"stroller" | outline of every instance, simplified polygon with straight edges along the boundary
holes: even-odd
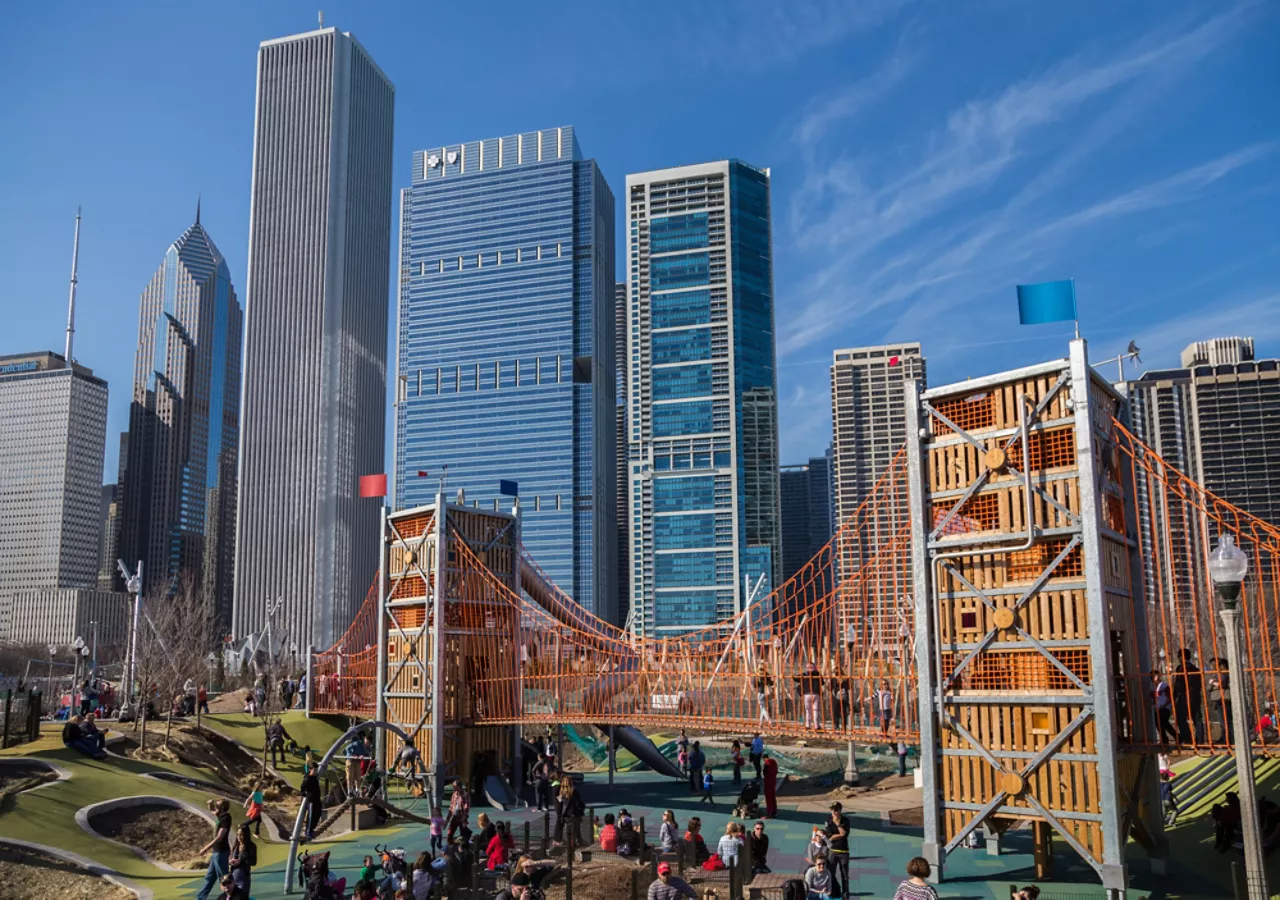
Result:
[[[376,843],[374,849],[377,858],[380,862],[383,876],[378,885],[379,896],[391,896],[397,891],[408,886],[408,868],[403,848],[392,849]]]
[[[745,783],[736,802],[733,816],[741,818],[753,818],[760,815],[760,809],[757,801],[760,794],[760,785],[758,781],[752,780]]]
[[[301,864],[298,877],[300,885],[304,887],[306,900],[344,900],[345,894],[346,879],[329,880],[329,861],[330,851],[317,854],[304,853],[299,857]]]

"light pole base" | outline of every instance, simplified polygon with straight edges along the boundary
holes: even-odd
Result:
[[[853,741],[849,741],[847,745],[847,755],[846,764],[844,772],[844,783],[849,786],[854,786],[859,785],[860,781],[855,758],[855,747]]]

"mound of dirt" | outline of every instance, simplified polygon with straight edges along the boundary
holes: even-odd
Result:
[[[0,845],[0,897],[56,897],[68,900],[133,900],[133,894],[79,868],[68,862],[25,849]]]
[[[177,868],[192,869],[204,868],[208,863],[198,853],[211,835],[211,827],[206,820],[186,810],[160,804],[146,804],[114,809],[92,816],[89,821],[90,827],[103,836],[137,847],[155,859]]]
[[[645,898],[652,876],[649,867],[637,868],[634,861],[608,854],[598,854],[589,862],[575,863],[573,873],[573,887],[575,897],[626,898],[631,896],[632,872],[638,872],[639,896]],[[564,900],[566,893],[565,885],[557,877],[557,883],[547,885],[545,889],[547,900]]]

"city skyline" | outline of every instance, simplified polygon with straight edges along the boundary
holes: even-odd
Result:
[[[830,348],[895,340],[924,342],[939,380],[955,380],[982,370],[991,353],[1013,365],[1061,353],[1068,327],[1017,328],[1010,300],[1013,282],[1069,273],[1080,285],[1082,326],[1095,359],[1113,355],[1135,338],[1152,368],[1173,366],[1183,344],[1213,334],[1254,333],[1260,358],[1280,355],[1277,249],[1257,224],[1276,216],[1274,118],[1253,112],[1254,95],[1231,88],[1260,80],[1260,40],[1274,32],[1275,17],[1254,3],[1205,15],[1184,7],[1166,15],[1127,14],[1102,29],[1081,16],[1042,10],[1021,24],[990,14],[981,21],[991,38],[1013,45],[1030,33],[1054,36],[1036,50],[965,69],[962,49],[938,45],[948,17],[940,10],[928,30],[892,10],[863,20],[837,10],[775,13],[797,29],[805,54],[782,53],[769,42],[767,21],[747,16],[721,37],[716,59],[696,63],[711,82],[668,104],[669,126],[656,141],[634,141],[624,127],[630,76],[609,65],[579,94],[561,76],[534,72],[535,99],[507,97],[499,71],[476,73],[441,92],[422,80],[403,86],[393,185],[408,185],[408,150],[428,144],[433,133],[500,133],[553,121],[575,121],[617,195],[626,173],[729,155],[753,159],[773,169],[778,217],[777,278],[782,459],[802,459],[822,452],[829,423],[824,383]],[[162,57],[177,50],[159,36],[182,18],[135,11],[90,12],[54,36],[33,10],[20,10],[15,27],[29,36],[1,66],[12,81],[57,66],[59,74],[13,100],[15,128],[49,136],[49,150],[38,159],[20,145],[5,148],[11,164],[0,171],[15,214],[0,224],[0,259],[14,275],[4,299],[22,300],[7,351],[53,344],[62,327],[66,243],[75,202],[86,200],[78,354],[109,381],[126,385],[130,365],[109,348],[134,342],[128,300],[155,264],[146,250],[170,238],[163,224],[200,189],[221,202],[205,216],[232,262],[232,282],[245,285],[253,84],[251,56],[262,37],[299,31],[314,20],[314,10],[284,6],[217,24],[206,36],[218,64],[192,75],[205,99],[198,119],[180,110],[172,128],[145,147],[135,141],[141,109],[163,101],[131,72],[101,66],[92,78],[74,77],[79,67],[98,64],[100,37],[150,36]],[[329,20],[360,35],[391,76],[411,71],[413,37],[394,28],[395,16],[342,9]],[[439,48],[445,68],[457,71],[473,43],[462,11],[447,11],[442,26],[460,39]],[[66,152],[77,145],[67,127],[95,129],[94,170],[71,164]],[[143,103],[104,121],[94,97],[109,88],[114,97],[135,88]],[[503,45],[527,28],[498,15],[485,38]],[[644,40],[648,22],[608,21],[620,41]],[[111,399],[110,432],[127,428],[127,398],[122,390]],[[565,57],[572,72],[600,61],[585,43]],[[64,172],[110,171],[110,178],[64,177],[41,181],[45,165]],[[917,169],[895,173],[873,132]],[[1024,235],[999,261],[991,255],[1011,227]],[[707,106],[708,91],[732,85],[723,106]],[[84,114],[59,121],[54,111],[73,101]],[[218,124],[209,140],[189,146],[210,120]],[[913,114],[901,113],[900,96],[922,100]],[[935,169],[948,177],[927,187],[919,178]],[[663,56],[685,52],[677,40],[658,49]],[[654,88],[675,75],[640,75]],[[107,472],[116,470],[114,440],[107,448]],[[750,128],[737,122],[750,95]],[[866,226],[877,220],[887,226],[868,240]],[[805,329],[814,321],[828,325],[814,339]],[[1188,213],[1174,223],[1162,214],[1172,208]],[[1167,115],[1175,97],[1182,115]],[[857,269],[832,269],[842,259]]]

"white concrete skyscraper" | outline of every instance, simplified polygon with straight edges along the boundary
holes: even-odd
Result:
[[[283,597],[284,609],[273,627],[301,650],[309,642],[325,647],[345,628],[376,573],[379,503],[359,498],[358,477],[384,471],[386,377],[394,87],[352,35],[324,27],[317,31],[264,42],[259,50],[246,309],[246,329],[233,630],[237,637],[263,628],[267,603]]]

